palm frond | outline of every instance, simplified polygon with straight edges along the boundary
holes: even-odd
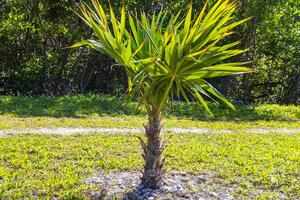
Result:
[[[98,0],[92,0],[93,9],[85,4],[80,5],[81,14],[80,17],[93,29],[96,39],[92,40],[85,40],[77,43],[70,47],[78,47],[87,45],[96,50],[112,57],[119,65],[123,66],[127,74],[129,84],[128,94],[133,95],[138,94],[140,101],[150,108],[160,112],[164,108],[171,96],[181,96],[188,101],[190,100],[188,96],[190,94],[205,107],[208,112],[210,111],[203,97],[204,95],[213,100],[218,99],[222,101],[234,110],[234,106],[215,88],[207,82],[207,79],[238,74],[253,72],[253,69],[244,66],[247,63],[237,62],[225,62],[225,61],[246,51],[236,48],[239,43],[238,41],[226,44],[219,43],[226,37],[234,33],[233,29],[249,19],[232,22],[233,15],[237,8],[237,4],[228,0],[218,0],[206,14],[207,6],[207,2],[197,16],[193,16],[193,9],[191,4],[187,13],[181,19],[181,12],[174,16],[169,17],[162,11],[149,17],[145,13],[141,13],[139,16],[127,14],[124,6],[121,10],[120,19],[117,19],[112,8],[109,8],[109,13],[106,13]]]

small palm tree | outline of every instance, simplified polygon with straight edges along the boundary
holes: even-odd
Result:
[[[207,8],[207,2],[197,16],[193,16],[192,5],[182,20],[180,12],[174,16],[168,17],[166,13],[160,12],[149,17],[143,11],[139,16],[126,14],[124,6],[121,10],[120,19],[116,19],[112,7],[107,15],[98,0],[92,0],[93,8],[83,3],[79,6],[81,11],[80,16],[85,23],[93,29],[96,40],[85,40],[77,43],[71,47],[87,45],[100,52],[111,56],[126,71],[128,78],[128,96],[137,96],[141,104],[145,106],[148,114],[148,123],[145,127],[146,143],[141,138],[141,143],[144,152],[143,157],[145,161],[142,182],[144,186],[151,188],[158,188],[162,180],[164,160],[162,154],[164,147],[162,140],[162,114],[171,97],[181,97],[188,101],[193,97],[204,106],[207,111],[211,113],[208,106],[203,97],[205,96],[212,100],[219,99],[233,109],[233,105],[206,80],[213,78],[251,72],[250,68],[244,67],[245,63],[237,62],[223,62],[227,59],[245,52],[245,50],[235,49],[239,42],[234,42],[226,44],[220,43],[223,38],[234,33],[232,29],[246,21],[247,19],[231,23],[237,4],[228,0],[218,0],[205,15]]]

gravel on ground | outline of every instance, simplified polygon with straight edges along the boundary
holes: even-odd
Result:
[[[153,190],[146,188],[139,184],[140,182],[140,173],[136,171],[123,171],[119,172],[115,172],[107,173],[99,172],[98,175],[84,180],[85,184],[92,184],[101,188],[101,191],[90,191],[91,199],[105,199],[109,200],[113,199],[134,200],[188,200],[205,200],[216,199],[223,200],[244,199],[237,196],[237,185],[226,183],[221,178],[216,176],[212,173],[202,174],[191,174],[179,171],[170,171],[165,174],[162,184],[160,188],[161,189]],[[247,196],[247,199],[256,199],[256,196],[265,193],[260,187],[250,192],[252,193]],[[279,192],[275,199],[283,200],[287,199],[285,195]]]
[[[93,184],[103,189],[100,191],[95,191],[90,193],[92,199],[113,199],[115,198],[127,200],[151,200],[158,199],[165,200],[188,199],[192,200],[211,199],[219,199],[230,200],[235,198],[231,195],[234,191],[234,188],[226,187],[224,188],[217,185],[218,181],[214,181],[210,174],[193,175],[183,172],[175,171],[171,171],[165,174],[161,188],[157,190],[152,190],[139,185],[141,173],[134,171],[125,171],[123,172],[112,172],[107,174],[102,172],[99,172],[98,176],[87,178],[84,180],[86,184]]]

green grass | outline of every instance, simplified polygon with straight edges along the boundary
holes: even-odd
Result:
[[[0,138],[0,199],[30,199],[37,195],[39,199],[50,199],[55,196],[64,199],[89,199],[91,191],[100,191],[97,187],[85,184],[83,180],[88,177],[95,176],[98,170],[138,170],[142,168],[141,151],[137,138],[130,135],[112,135],[98,134],[92,135],[57,136],[33,135],[6,136]],[[235,197],[245,199],[252,197],[259,199],[270,198],[277,199],[279,194],[284,194],[290,199],[300,199],[300,133],[292,135],[284,134],[254,134],[236,133],[238,134],[194,135],[182,134],[173,136],[170,140],[170,144],[165,153],[167,160],[166,169],[186,171],[192,173],[208,173],[214,175],[214,180],[221,184],[225,189],[227,186],[235,188]],[[139,127],[146,123],[146,112],[142,109],[137,109],[137,103],[126,103],[120,98],[102,95],[78,95],[76,96],[50,97],[0,97],[0,129],[35,127],[52,127],[56,126],[71,127]],[[248,129],[268,127],[275,128],[300,128],[300,106],[260,105],[238,106],[236,112],[214,104],[210,104],[215,117],[209,117],[200,105],[192,103],[174,103],[166,109],[165,119],[165,127],[194,127],[214,129],[229,129],[239,131],[243,129]]]
[[[94,135],[56,136],[34,135],[27,135],[4,137],[0,138],[0,199],[12,199],[29,198],[36,195],[40,199],[50,199],[55,196],[64,199],[88,199],[90,192],[100,190],[84,183],[84,179],[95,175],[99,169],[107,172],[111,170],[137,170],[142,168],[141,151],[137,138],[130,135],[114,135],[96,134]],[[235,197],[245,199],[251,196],[258,199],[277,199],[279,194],[285,194],[288,199],[300,199],[300,193],[300,134],[291,135],[283,134],[240,134],[192,135],[184,134],[171,137],[169,146],[164,153],[167,158],[166,169],[181,170],[193,173],[212,173],[220,185],[225,188],[229,186],[235,188]]]
[[[11,128],[18,129],[32,127],[32,128],[39,127],[108,127],[136,127],[141,128],[143,124],[147,124],[147,120],[146,116],[130,116],[122,115],[124,116],[106,117],[95,117],[75,118],[63,117],[59,118],[51,117],[26,117],[4,116],[0,116],[0,129],[7,129]],[[251,121],[243,121],[239,122],[233,121],[203,121],[188,119],[179,119],[175,117],[169,117],[165,120],[164,127],[181,127],[186,128],[191,127],[204,128],[218,130],[224,129],[235,130],[239,131],[244,129],[269,128],[279,128],[300,129],[300,123],[296,121],[267,121],[263,120]]]
[[[75,127],[140,127],[145,124],[147,119],[145,111],[137,108],[137,103],[126,103],[120,98],[102,95],[78,95],[76,96],[50,97],[14,97],[6,96],[0,98],[0,129],[14,128],[37,127],[52,126]],[[193,103],[174,103],[166,109],[165,120],[165,127],[194,127],[214,129],[230,129],[234,130],[269,127],[274,128],[300,128],[300,106],[295,106],[264,105],[250,106],[237,106],[237,111],[233,111],[222,106],[210,104],[215,117],[209,117],[200,105]]]
[[[78,95],[74,96],[50,97],[41,96],[35,97],[14,97],[8,96],[0,97],[0,114],[5,115],[21,117],[40,117],[44,116],[51,117],[87,117],[124,116],[145,116],[145,112],[142,108],[137,109],[137,103],[125,103],[123,99],[117,97],[102,95]],[[217,121],[224,120],[236,120],[240,121],[259,120],[295,121],[300,120],[300,106],[259,105],[247,106],[237,106],[237,111],[235,112],[227,108],[223,105],[209,104],[215,117],[210,117],[205,111],[202,106],[195,103],[179,103],[174,102],[167,108],[165,116],[168,117],[174,117],[186,119],[203,120]]]

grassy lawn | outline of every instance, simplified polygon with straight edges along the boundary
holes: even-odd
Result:
[[[2,137],[0,141],[0,198],[8,199],[38,197],[40,199],[49,199],[53,197],[59,197],[65,199],[88,199],[90,192],[100,189],[84,183],[84,179],[95,175],[99,169],[108,172],[112,170],[137,170],[142,168],[141,151],[137,138],[132,135],[114,135],[96,134],[94,135],[78,135],[65,137],[61,136],[25,135],[18,136]],[[276,199],[280,194],[284,194],[288,199],[295,198],[300,198],[300,145],[300,134],[291,135],[281,134],[241,134],[211,135],[173,135],[170,140],[170,144],[165,153],[167,157],[166,170],[180,170],[192,173],[212,173],[223,188],[229,186],[235,188],[234,197],[245,198],[251,196],[259,199],[270,198]]]
[[[138,107],[138,103],[126,103],[123,98],[113,96],[99,95],[76,95],[74,96],[50,97],[41,96],[33,97],[16,97],[6,96],[0,97],[0,114],[21,117],[39,117],[43,116],[52,117],[90,117],[121,116],[125,115],[130,116],[144,116],[146,113],[144,109]],[[175,117],[187,119],[201,120],[220,121],[236,120],[240,121],[259,120],[268,120],[291,121],[300,120],[300,107],[292,105],[288,106],[272,105],[236,106],[237,111],[235,112],[223,105],[208,104],[214,115],[213,117],[209,116],[202,106],[196,103],[182,103],[174,102],[166,109],[166,117]]]
[[[146,115],[144,110],[137,107],[137,103],[125,103],[122,98],[100,95],[79,95],[75,96],[51,97],[0,97],[0,129],[33,127],[52,126],[75,127],[81,126],[88,127],[140,127],[146,123]],[[166,117],[165,127],[193,127],[215,129],[231,129],[235,130],[266,127],[279,128],[300,128],[300,107],[294,106],[265,105],[253,106],[237,106],[237,111],[230,110],[220,105],[211,104],[210,106],[214,114],[213,117],[208,116],[200,105],[192,103],[174,103],[166,109]]]
[[[234,188],[234,196],[241,199],[255,198],[260,199],[278,199],[281,194],[290,199],[300,199],[300,134],[245,134],[242,130],[268,127],[300,129],[300,107],[294,106],[263,105],[253,106],[237,106],[237,112],[226,109],[221,105],[209,104],[215,115],[212,117],[208,116],[201,106],[193,103],[174,103],[166,110],[166,117],[165,127],[193,127],[213,129],[230,129],[240,132],[235,134],[173,134],[170,140],[170,144],[165,152],[167,158],[166,169],[184,171],[195,174],[212,174],[212,181],[218,182],[217,187]],[[96,134],[65,136],[43,135],[35,135],[20,135],[4,136],[0,138],[0,199],[29,199],[38,197],[38,199],[49,199],[58,197],[62,199],[89,199],[91,192],[101,190],[95,186],[85,184],[84,179],[89,177],[96,176],[99,170],[108,171],[138,170],[142,168],[141,149],[137,138],[132,135],[114,135]],[[50,97],[0,97],[0,129],[35,127],[139,127],[146,123],[146,115],[144,110],[137,107],[136,103],[126,104],[122,98],[113,97],[102,95],[80,95],[78,96]],[[211,191],[219,189],[211,187]]]
[[[147,124],[146,116],[125,116],[127,115],[112,117],[86,117],[82,118],[62,117],[58,118],[52,117],[28,117],[2,116],[0,114],[0,129],[18,128],[35,127],[139,127],[141,128],[143,124]],[[173,117],[168,117],[165,121],[164,127],[192,127],[212,129],[216,130],[225,129],[235,130],[263,128],[267,127],[272,128],[288,128],[293,129],[300,128],[300,123],[297,121],[278,121],[274,120],[270,121],[263,120],[247,121],[201,121],[189,119],[180,119]]]

